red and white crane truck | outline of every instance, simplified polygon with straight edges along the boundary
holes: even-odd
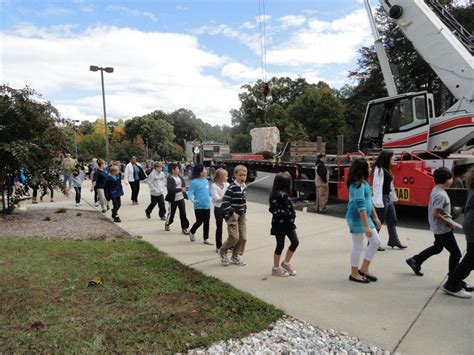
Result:
[[[437,167],[444,166],[452,170],[456,178],[456,186],[448,190],[454,206],[464,206],[468,191],[463,186],[461,177],[474,163],[474,39],[449,13],[444,7],[434,0],[380,0],[381,6],[409,40],[418,52],[437,74],[456,100],[453,105],[439,116],[435,115],[433,94],[425,91],[398,94],[396,88],[387,58],[377,31],[368,0],[365,1],[375,38],[375,46],[389,96],[368,102],[358,144],[358,152],[349,153],[331,158],[328,163],[331,172],[330,183],[330,194],[335,195],[342,200],[347,200],[349,195],[344,181],[353,157],[362,156],[372,161],[382,149],[394,150],[397,158],[396,165],[392,170],[394,174],[394,182],[400,204],[416,206],[428,206],[429,196],[434,184],[432,173]],[[250,179],[254,180],[257,171],[274,172],[289,171],[294,180],[293,189],[297,192],[306,196],[314,191],[314,161],[306,162],[281,162],[277,160],[234,159],[215,159],[210,171],[222,166],[231,172],[237,163],[248,166]]]

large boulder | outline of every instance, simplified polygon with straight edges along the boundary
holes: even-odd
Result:
[[[280,133],[278,127],[261,127],[250,130],[250,134],[252,138],[251,146],[253,154],[266,152],[277,153],[277,146],[280,141]]]

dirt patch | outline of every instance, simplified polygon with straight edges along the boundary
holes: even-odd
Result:
[[[155,297],[163,312],[173,310],[168,314],[168,318],[177,321],[178,323],[191,325],[194,324],[205,324],[210,322],[210,313],[212,306],[209,301],[204,299],[205,298],[201,295],[189,292],[180,292],[182,293],[159,294]]]
[[[35,208],[24,211],[17,211],[13,214],[5,217],[0,217],[0,237],[44,237],[58,239],[83,240],[106,240],[129,239],[130,235],[100,213],[95,211],[68,209]]]

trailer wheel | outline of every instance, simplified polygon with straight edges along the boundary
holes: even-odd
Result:
[[[304,200],[315,200],[316,198],[315,194],[308,192],[299,192],[299,199]],[[300,175],[300,179],[306,180],[310,180],[310,178],[304,173]]]

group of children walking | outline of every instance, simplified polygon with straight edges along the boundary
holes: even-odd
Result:
[[[164,218],[164,204],[162,204],[165,187],[161,163],[156,163],[154,172],[149,175],[147,181],[150,186],[151,202],[146,211],[147,218],[151,218],[151,213],[157,202],[160,206],[159,211],[160,218],[165,220],[165,231],[170,231],[170,226],[173,222],[176,209],[179,209],[182,234],[189,235],[190,242],[195,242],[198,229],[203,225],[203,244],[212,245],[209,236],[211,209],[211,200],[214,206],[214,215],[216,223],[215,241],[216,251],[222,264],[226,266],[233,264],[240,266],[247,265],[242,257],[245,251],[247,236],[246,216],[247,208],[246,196],[247,192],[247,187],[245,183],[247,176],[247,168],[241,164],[234,168],[234,181],[228,184],[228,172],[224,169],[217,169],[211,188],[207,179],[208,171],[204,165],[194,166],[193,177],[190,186],[186,187],[185,181],[179,174],[179,166],[171,164],[170,169],[171,174],[166,180],[166,187],[167,193],[165,199],[169,205],[166,218]],[[287,172],[276,175],[274,186],[270,196],[270,211],[273,215],[271,233],[277,240],[272,271],[272,275],[284,277],[297,274],[290,262],[292,257],[299,243],[294,222],[296,214],[290,199],[291,192],[291,177]],[[193,203],[196,221],[188,232],[189,222],[186,215],[185,204],[185,199],[189,199]],[[289,237],[291,244],[283,262],[280,265],[280,257],[284,248],[285,235]],[[228,239],[223,243],[222,236],[224,220],[227,222]],[[229,250],[231,254],[229,259]]]
[[[195,242],[198,229],[203,225],[203,244],[212,245],[209,236],[211,209],[211,201],[214,206],[216,251],[222,264],[226,266],[230,264],[246,266],[243,256],[247,239],[247,229],[246,220],[247,168],[241,164],[234,168],[234,181],[229,184],[227,170],[217,169],[211,188],[207,179],[208,172],[204,164],[194,167],[192,182],[188,188],[183,177],[179,175],[180,167],[174,163],[169,166],[170,176],[164,176],[162,163],[157,162],[146,180],[150,187],[151,201],[145,212],[147,218],[151,218],[152,209],[158,204],[158,217],[165,222],[165,231],[169,231],[178,208],[182,233],[189,236],[190,242]],[[365,284],[375,282],[379,279],[368,269],[381,244],[379,234],[382,219],[386,216],[390,236],[388,246],[406,248],[400,241],[396,232],[396,216],[391,195],[394,189],[390,167],[393,163],[393,152],[382,152],[375,171],[373,193],[369,183],[370,167],[366,159],[358,158],[352,162],[346,180],[349,196],[346,218],[352,238],[350,281]],[[433,174],[435,185],[431,193],[428,211],[429,226],[434,235],[434,244],[405,261],[417,276],[423,276],[421,265],[432,256],[440,253],[445,248],[450,252],[448,280],[442,287],[444,292],[462,298],[471,298],[473,287],[467,284],[464,280],[474,268],[474,168],[468,172],[466,181],[469,191],[463,226],[467,242],[467,251],[463,259],[452,230],[460,226],[453,222],[449,197],[445,190],[452,184],[453,176],[449,169],[442,167],[435,170]],[[288,172],[276,174],[269,198],[269,211],[272,215],[270,234],[275,236],[276,244],[273,260],[272,275],[280,277],[296,276],[296,271],[290,262],[299,244],[295,222],[296,215],[291,199],[291,177]],[[97,170],[94,174],[92,190],[96,190],[103,213],[108,209],[108,201],[113,201],[112,216],[115,222],[121,222],[118,213],[123,193],[119,166],[111,165],[109,175],[104,172],[104,161],[99,159]],[[76,192],[76,205],[80,205],[81,186],[85,176],[78,164],[72,176],[73,186]],[[188,232],[190,223],[187,218],[185,203],[186,198],[193,203],[196,221]],[[227,223],[228,239],[222,242],[223,221]],[[287,236],[291,243],[282,262],[281,258]],[[360,259],[364,243],[364,235],[369,240],[362,263]],[[164,202],[168,201],[168,212]]]
[[[449,168],[441,167],[434,171],[433,175],[435,186],[431,192],[428,211],[428,216],[430,228],[434,235],[434,244],[416,255],[407,259],[406,262],[416,275],[423,276],[421,265],[432,256],[441,253],[444,248],[450,253],[448,279],[442,288],[445,293],[462,298],[471,299],[474,288],[464,281],[474,268],[474,168],[467,173],[466,180],[469,189],[468,200],[464,211],[465,216],[462,228],[466,234],[467,246],[467,252],[460,263],[461,253],[452,230],[461,227],[452,220],[450,198],[445,190],[450,187],[453,181],[453,176]],[[369,271],[369,266],[377,251],[380,246],[380,239],[378,233],[381,223],[373,205],[373,195],[369,184],[370,166],[364,158],[358,158],[352,162],[346,181],[349,192],[349,200],[346,218],[353,240],[353,245],[351,257],[351,272],[349,277],[350,281],[366,284],[377,281],[377,277]],[[398,247],[402,249],[406,247],[401,244],[395,231],[389,229],[390,238],[389,245]],[[363,262],[359,267],[364,235],[368,238],[369,244],[366,249]]]
[[[100,158],[97,162],[97,168],[92,173],[92,185],[90,191],[94,191],[97,196],[96,206],[100,206],[102,213],[106,213],[110,209],[109,202],[112,202],[112,217],[114,221],[118,223],[122,221],[121,220],[117,213],[121,206],[121,197],[124,194],[121,182],[120,166],[112,164],[109,167],[109,173],[107,174],[104,169],[105,167],[105,161]],[[73,187],[75,191],[75,201],[77,207],[81,206],[81,188],[86,176],[80,164],[77,163],[71,177]]]

